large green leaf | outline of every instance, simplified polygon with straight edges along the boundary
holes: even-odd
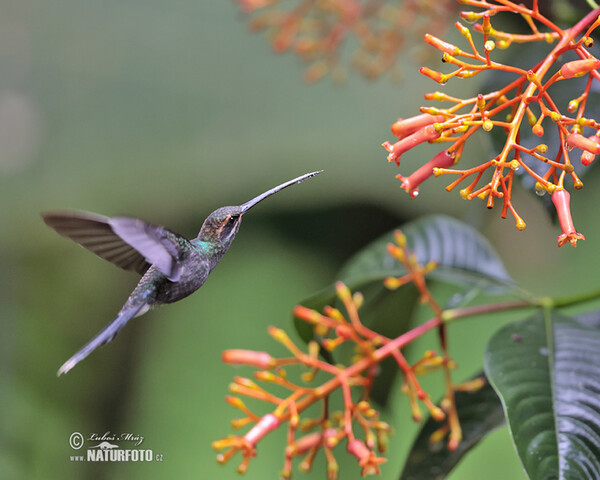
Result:
[[[407,239],[408,248],[413,251],[422,265],[432,261],[438,262],[438,267],[429,275],[433,278],[459,284],[506,284],[512,282],[499,257],[489,242],[476,230],[463,222],[444,215],[429,215],[403,225],[401,229]],[[394,241],[393,232],[389,232],[373,242],[350,259],[340,272],[339,277],[346,280],[369,278],[380,278],[403,275],[405,271],[401,264],[389,255],[386,248],[387,244]]]
[[[430,417],[423,426],[413,444],[399,480],[441,480],[445,478],[461,459],[489,433],[504,424],[505,418],[501,402],[491,385],[487,381],[484,387],[474,392],[456,392],[455,401],[463,435],[463,439],[456,450],[448,451],[443,443],[437,444],[431,444],[428,439],[440,427],[440,423]]]
[[[498,256],[489,243],[479,232],[462,222],[443,215],[431,215],[403,225],[401,229],[407,238],[408,248],[414,252],[422,265],[434,260],[439,266],[430,274],[430,278],[458,284],[462,289],[471,290],[474,286],[496,290],[512,282]],[[383,279],[389,276],[403,276],[406,272],[403,265],[387,253],[387,243],[394,243],[394,232],[389,232],[367,246],[347,262],[335,279],[345,281],[352,291],[361,291],[366,299],[360,313],[363,323],[385,336],[396,337],[407,330],[419,296],[412,283],[392,292],[383,286]],[[373,398],[384,406],[390,390],[389,386],[397,372],[397,368],[390,359],[383,364],[381,373],[373,391]],[[301,302],[305,306],[319,311],[326,305],[338,306],[333,285],[318,294]],[[295,323],[298,332],[306,342],[313,338],[312,326],[296,319]]]
[[[485,355],[485,369],[488,377],[502,400],[515,446],[526,473],[532,479],[550,479],[586,480],[600,477],[600,330],[554,312],[548,312],[546,316],[541,312],[531,317],[503,327],[490,340]]]

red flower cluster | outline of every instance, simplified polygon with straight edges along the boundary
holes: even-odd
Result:
[[[473,29],[482,36],[483,50],[479,51],[472,37],[471,30],[458,22],[454,25],[468,42],[469,52],[429,34],[425,35],[425,41],[442,52],[442,61],[457,68],[446,75],[423,66],[421,73],[443,85],[452,77],[471,78],[485,71],[504,71],[516,74],[518,78],[497,91],[479,94],[467,99],[455,98],[440,92],[426,94],[426,100],[448,102],[452,105],[446,108],[420,107],[421,114],[407,119],[401,119],[392,125],[392,132],[399,140],[382,144],[389,151],[388,160],[400,165],[400,156],[422,143],[442,143],[450,145],[407,178],[398,174],[402,186],[413,198],[417,195],[419,185],[430,176],[457,175],[457,179],[445,187],[449,192],[469,177],[474,177],[460,192],[462,199],[482,199],[488,208],[493,208],[497,198],[502,201],[502,219],[510,210],[520,231],[527,226],[510,201],[515,172],[521,168],[535,179],[537,194],[550,193],[558,214],[562,233],[558,238],[559,247],[568,242],[573,246],[585,237],[575,230],[571,217],[566,179],[571,178],[573,189],[581,189],[583,184],[576,174],[569,154],[574,147],[583,151],[580,161],[588,166],[600,151],[600,123],[584,116],[592,81],[599,80],[600,61],[588,51],[593,42],[589,34],[600,25],[599,10],[592,12],[570,29],[563,30],[541,14],[536,0],[531,8],[508,1],[461,0],[461,3],[480,8],[480,12],[461,12],[461,18],[474,23]],[[507,138],[499,155],[475,167],[464,170],[450,168],[460,160],[468,140],[478,131],[488,132],[494,128],[502,128]],[[513,42],[554,42],[546,57],[526,70],[492,60],[491,53],[495,47],[506,48]],[[548,119],[557,130],[560,145],[555,159],[547,158],[548,146],[542,143],[532,148],[521,145],[520,138],[525,119],[535,136],[544,137],[544,119]],[[562,110],[549,93],[548,88],[555,83],[583,76],[588,77],[584,90]],[[521,15],[531,29],[531,34],[515,34],[499,31],[492,26],[491,17],[504,11]],[[524,160],[526,155],[547,165],[546,173],[539,175]],[[552,76],[547,73],[568,52],[574,52],[581,60],[566,61]],[[584,129],[592,129],[593,133],[586,137]],[[538,31],[538,24],[544,27],[545,32]],[[487,182],[479,184],[484,175]]]
[[[342,73],[342,52],[345,41],[358,44],[351,61],[352,66],[367,78],[376,78],[393,67],[400,52],[406,48],[406,40],[414,36],[420,37],[426,27],[438,31],[446,29],[446,20],[454,3],[448,0],[406,0],[402,2],[361,0],[302,0],[298,1],[262,0],[236,0],[244,12],[252,14],[250,26],[254,30],[264,29],[268,31],[274,50],[279,52],[293,50],[310,65],[305,74],[306,81],[315,82],[331,71]]]
[[[307,353],[303,351],[281,330],[271,326],[268,333],[291,353],[291,357],[277,358],[266,352],[242,350],[226,350],[221,357],[225,363],[255,367],[254,380],[238,376],[230,386],[231,395],[226,398],[227,402],[242,412],[244,417],[232,421],[234,429],[254,424],[244,436],[231,435],[212,443],[216,450],[226,450],[216,458],[222,464],[239,452],[243,456],[237,471],[243,473],[254,456],[258,442],[272,431],[286,425],[287,439],[282,477],[291,478],[293,459],[303,455],[300,468],[306,472],[310,469],[318,452],[322,450],[327,460],[327,478],[333,480],[338,476],[338,465],[333,451],[345,441],[347,452],[356,458],[363,475],[377,473],[385,458],[378,456],[386,450],[390,426],[378,418],[378,413],[369,402],[370,391],[378,371],[378,364],[389,356],[395,360],[404,377],[402,391],[408,395],[413,418],[417,421],[422,419],[421,402],[436,420],[446,422],[433,434],[432,441],[439,442],[448,434],[448,449],[456,449],[462,437],[454,400],[454,392],[458,390],[476,390],[482,386],[481,381],[452,385],[450,371],[455,365],[448,355],[446,339],[444,312],[434,300],[425,283],[425,276],[435,265],[420,266],[414,255],[407,251],[405,237],[397,231],[396,243],[388,246],[389,253],[403,265],[407,273],[401,278],[387,278],[384,283],[387,288],[394,289],[412,282],[421,294],[422,302],[429,305],[435,314],[430,320],[395,338],[388,338],[366,327],[361,321],[358,313],[363,300],[361,293],[352,294],[347,286],[340,282],[336,284],[337,295],[344,306],[345,314],[330,305],[324,308],[323,313],[301,306],[295,307],[294,316],[314,326],[315,337],[323,338],[320,345],[314,340],[308,343]],[[433,328],[438,330],[443,354],[428,351],[411,366],[401,352],[404,347]],[[438,370],[443,372],[447,395],[437,407],[419,384],[418,376]],[[332,351],[347,341],[354,344],[357,354],[348,366],[327,363],[318,356],[320,347]],[[241,400],[242,396],[274,405],[274,410],[258,416]],[[329,397],[337,390],[342,391],[343,411],[330,412]],[[305,367],[300,384],[290,380],[284,368],[293,365]],[[304,411],[313,404],[321,404],[323,414],[317,418],[301,418]],[[276,386],[290,393],[286,395],[274,394],[257,384],[255,380]],[[317,386],[310,385],[320,371],[328,378]]]

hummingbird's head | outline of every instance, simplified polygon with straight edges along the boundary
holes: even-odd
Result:
[[[233,240],[239,229],[242,216],[251,208],[266,198],[276,193],[289,186],[300,182],[321,173],[321,170],[303,175],[275,187],[259,195],[245,203],[239,206],[229,206],[220,208],[211,213],[205,221],[197,237],[219,243],[227,249]]]
[[[205,238],[209,238],[223,245],[230,245],[238,231],[240,226],[243,213],[240,206],[228,206],[217,209],[208,216],[202,226],[199,236]]]

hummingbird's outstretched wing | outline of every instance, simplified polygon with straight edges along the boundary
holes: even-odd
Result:
[[[134,303],[127,302],[114,320],[101,331],[90,341],[61,366],[57,373],[57,377],[66,373],[95,350],[99,347],[111,341],[130,319],[138,315],[145,313],[148,309],[148,304],[144,299],[151,294],[151,290],[148,290],[138,297],[138,302]]]
[[[149,224],[138,219],[126,217],[117,217],[111,218],[87,212],[50,212],[42,214],[44,222],[62,235],[68,237],[99,256],[126,270],[133,270],[143,275],[152,263],[171,281],[178,281],[180,274],[180,266],[179,261],[182,257],[184,252],[183,248],[188,242],[185,238],[161,226]]]

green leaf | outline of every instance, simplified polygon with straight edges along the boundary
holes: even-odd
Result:
[[[443,424],[429,417],[423,426],[413,444],[399,480],[417,480],[421,479],[436,480],[444,479],[463,457],[489,433],[504,424],[505,419],[502,405],[492,386],[487,382],[482,388],[474,392],[455,392],[455,400],[458,414],[463,434],[463,439],[456,450],[448,451],[444,441],[434,444],[429,443],[430,436]]]
[[[439,265],[427,278],[457,284],[466,291],[471,291],[474,286],[484,288],[489,291],[497,291],[512,283],[501,261],[491,245],[479,232],[462,222],[443,215],[431,215],[403,225],[402,230],[407,239],[408,248],[413,251],[422,265],[434,260]],[[389,276],[403,276],[406,272],[403,265],[387,253],[387,243],[394,243],[394,232],[389,232],[367,246],[347,262],[335,279],[345,282],[353,292],[358,291],[363,293],[365,302],[360,311],[361,321],[372,329],[383,335],[393,338],[405,332],[408,328],[419,297],[417,290],[411,283],[391,292],[383,286],[383,279]],[[397,372],[397,367],[391,359],[382,364],[382,369],[371,396],[382,405],[386,403],[390,390],[389,386]],[[341,308],[336,298],[334,285],[302,302],[304,306],[320,311],[326,304]],[[306,342],[313,338],[313,328],[301,320],[295,319],[296,330]],[[330,361],[330,356],[323,355]]]
[[[490,340],[485,355],[485,369],[489,379],[501,398],[509,423],[511,434],[524,469],[531,479],[550,479],[586,480],[600,477],[600,330],[554,312],[548,312],[546,317],[541,312],[531,317],[503,327]]]
[[[401,229],[406,237],[409,250],[413,251],[421,264],[433,261],[438,263],[438,267],[431,273],[430,277],[447,282],[462,284],[510,284],[512,281],[499,257],[489,242],[476,230],[463,222],[444,215],[429,215],[403,225]],[[388,276],[402,276],[405,272],[404,267],[387,253],[386,245],[394,242],[393,232],[389,232],[370,244],[351,259],[340,272],[339,277],[347,281],[355,279],[367,278],[382,279]]]

